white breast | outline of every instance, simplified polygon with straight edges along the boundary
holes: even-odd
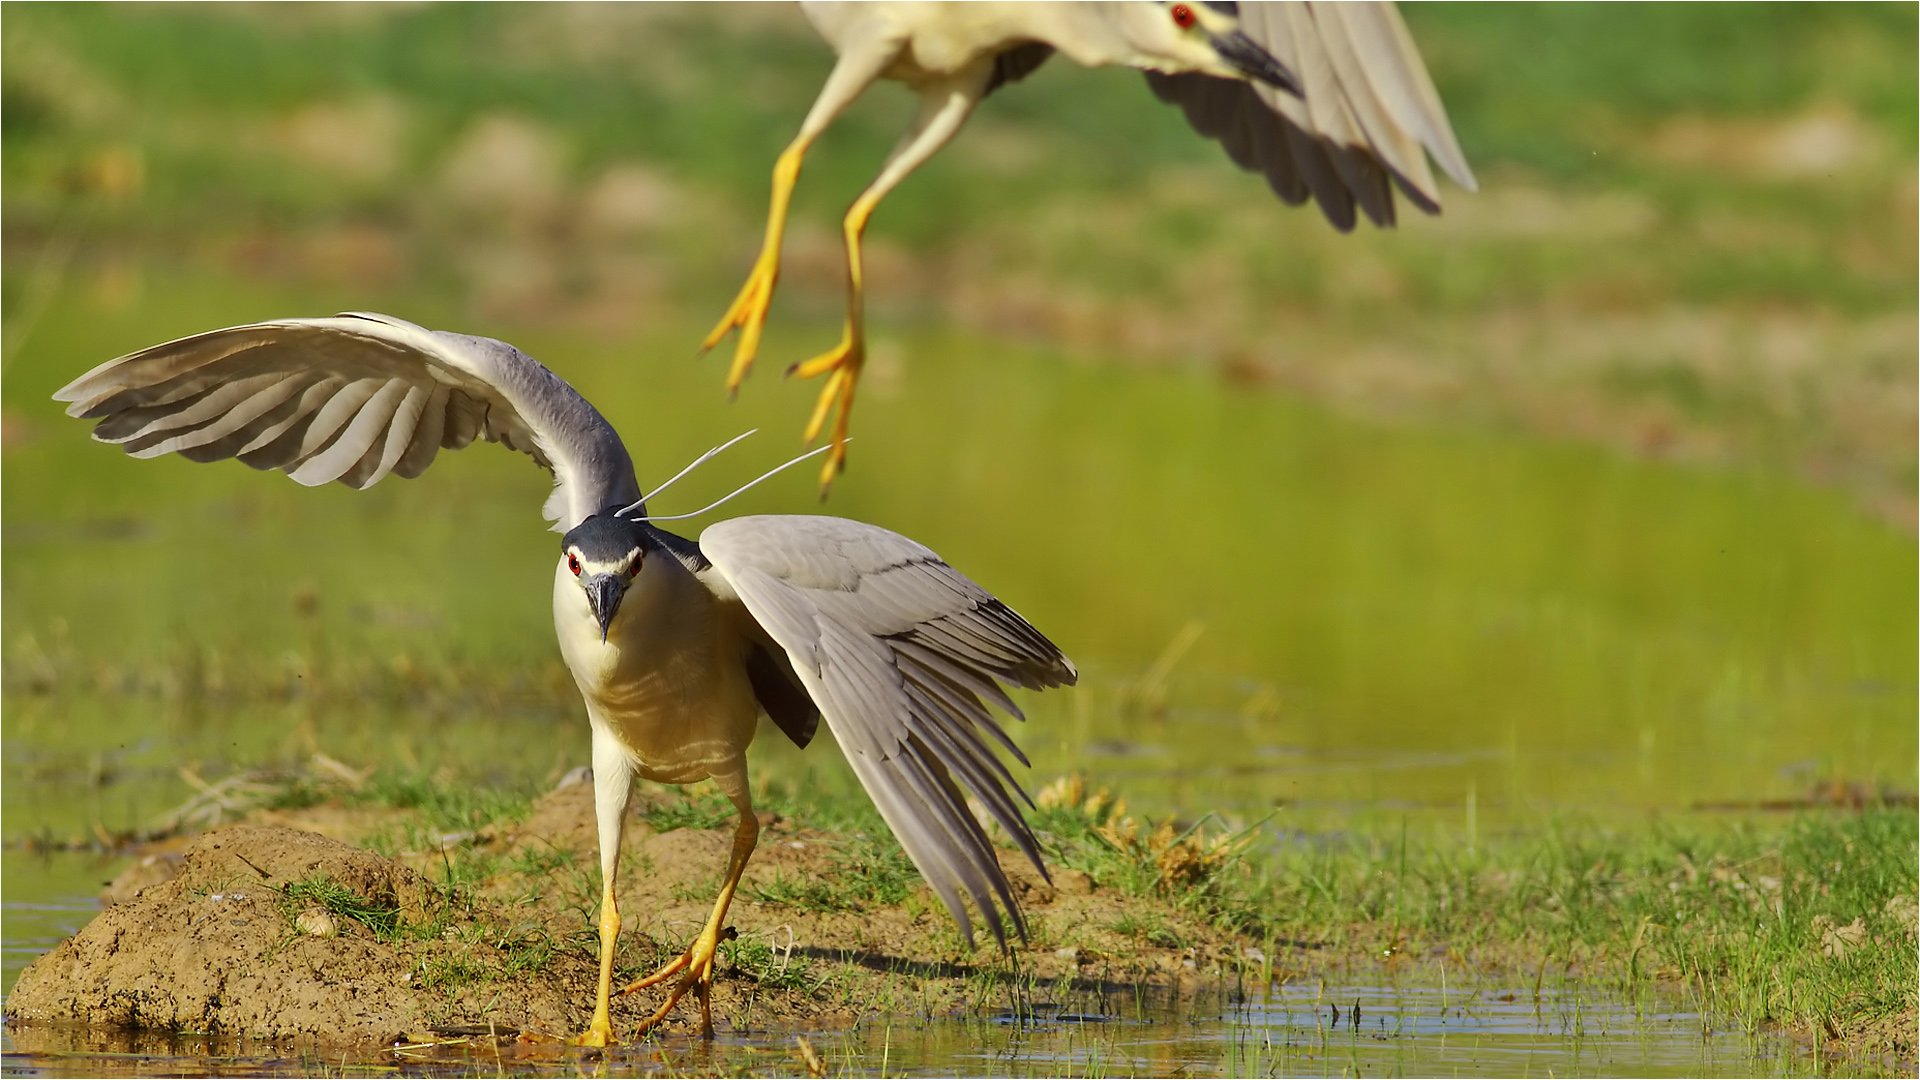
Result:
[[[561,558],[555,570],[554,616],[561,652],[586,703],[590,722],[612,733],[630,754],[637,774],[659,782],[688,784],[741,761],[754,732],[759,711],[744,670],[745,641],[717,610],[718,600],[675,560],[665,554],[653,556],[624,597],[603,641],[584,593]]]

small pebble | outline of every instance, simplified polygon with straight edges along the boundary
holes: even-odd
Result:
[[[296,926],[299,931],[310,936],[329,938],[337,935],[338,927],[332,914],[322,907],[314,906],[302,911],[296,919]]]

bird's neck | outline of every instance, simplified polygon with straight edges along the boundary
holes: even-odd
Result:
[[[668,552],[658,551],[648,555],[648,565],[634,581],[622,601],[615,625],[622,649],[638,649],[656,653],[676,642],[684,642],[698,635],[691,633],[696,627],[703,627],[710,616],[712,596],[686,568]]]

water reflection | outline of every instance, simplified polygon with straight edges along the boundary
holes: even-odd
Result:
[[[97,890],[116,875],[130,860],[67,852],[35,855],[9,850],[0,855],[0,880],[6,882],[0,940],[0,993],[9,993],[20,972],[33,960],[73,934],[100,912]]]
[[[1696,1076],[1783,1075],[1810,1071],[1814,1063],[1795,1056],[1785,1043],[1711,1030],[1699,1015],[1652,997],[1626,1002],[1572,982],[1541,987],[1455,978],[1450,986],[1423,968],[1418,979],[1297,983],[1216,1008],[1186,1011],[1150,1006],[1135,1015],[1097,1015],[1045,1002],[989,1017],[923,1022],[877,1017],[847,1029],[807,1033],[815,1052],[833,1075],[984,1075],[1035,1076],[1182,1075],[1589,1075]],[[6,1047],[10,1076],[133,1075],[183,1071],[211,1075],[300,1075],[315,1072],[418,1076],[493,1075],[791,1075],[805,1070],[794,1031],[730,1034],[708,1045],[683,1037],[619,1048],[602,1055],[473,1032],[376,1051],[342,1054],[308,1045],[39,1025],[8,1029]]]
[[[834,1075],[1432,1075],[1461,1072],[1496,1075],[1780,1075],[1810,1071],[1814,1065],[1785,1044],[1718,1030],[1676,998],[1648,994],[1626,1000],[1575,980],[1505,981],[1473,975],[1441,962],[1412,962],[1394,974],[1356,972],[1290,982],[1264,992],[1228,981],[1198,1007],[1093,991],[1068,1001],[1022,1001],[997,1013],[964,1019],[870,1018],[850,1028],[806,1033]],[[305,1042],[267,1042],[171,1032],[119,1031],[75,1025],[9,1025],[0,1036],[8,1076],[126,1076],[187,1073],[218,1076],[379,1075],[792,1075],[805,1072],[792,1030],[730,1033],[709,1046],[682,1037],[620,1048],[600,1060],[567,1048],[466,1031],[386,1050],[324,1048]],[[92,917],[99,908],[85,884],[111,875],[118,863],[78,854],[32,857],[8,853],[6,878],[50,883],[46,889],[15,888],[6,906],[5,984],[9,989],[23,966]]]

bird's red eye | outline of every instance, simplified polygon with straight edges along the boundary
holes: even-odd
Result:
[[[568,567],[573,574],[577,576],[581,575],[581,565],[577,557],[570,554],[568,557]]]
[[[643,558],[637,555],[628,571],[630,576],[637,576],[641,569]]]
[[[1171,16],[1176,25],[1182,29],[1190,29],[1196,24],[1197,18],[1191,7],[1183,3],[1172,5]]]

